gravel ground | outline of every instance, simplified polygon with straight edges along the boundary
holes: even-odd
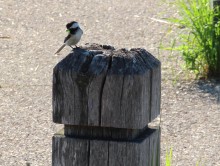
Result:
[[[51,137],[63,126],[52,124],[51,89],[52,70],[56,63],[62,59],[71,49],[65,48],[59,56],[53,56],[54,52],[60,47],[66,34],[65,29],[65,24],[71,20],[75,20],[80,22],[84,30],[84,35],[80,44],[91,43],[109,44],[119,48],[124,47],[128,48],[135,47],[141,47],[145,48],[162,61],[162,126],[161,149],[161,160],[163,166],[165,157],[165,152],[167,148],[173,147],[173,165],[178,166],[188,166],[195,165],[199,161],[206,166],[220,166],[220,157],[219,153],[220,149],[220,86],[218,81],[200,81],[186,80],[181,68],[179,67],[180,61],[178,57],[170,57],[166,51],[158,51],[161,40],[169,29],[169,25],[150,19],[153,18],[162,19],[176,14],[176,9],[167,5],[161,0],[135,1],[109,0],[101,1],[95,0],[91,1],[81,0],[70,1],[40,0],[25,0],[21,1],[9,0],[0,0],[0,46],[1,50],[0,59],[0,147],[0,166],[24,166],[29,163],[33,166],[44,166],[51,165]]]

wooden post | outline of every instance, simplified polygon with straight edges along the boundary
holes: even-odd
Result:
[[[148,124],[154,120],[160,114],[161,78],[161,65],[159,61],[149,53],[143,49],[134,49],[128,50],[124,49],[116,50],[110,46],[92,44],[82,48],[77,48],[60,62],[55,66],[53,76],[53,121],[56,123],[64,124],[64,130],[58,133],[53,136],[52,155],[52,165],[55,166],[160,166],[160,127],[154,129],[150,128]]]

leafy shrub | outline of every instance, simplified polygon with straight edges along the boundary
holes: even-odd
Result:
[[[178,38],[174,40],[170,49],[180,51],[185,62],[187,68],[195,72],[198,76],[213,77],[220,77],[220,11],[218,6],[214,10],[211,8],[209,0],[176,0],[176,4],[179,10],[180,18],[172,18],[168,20],[172,22],[179,25],[179,27],[184,27],[184,33],[179,34]],[[175,44],[178,40],[181,43],[178,46]]]

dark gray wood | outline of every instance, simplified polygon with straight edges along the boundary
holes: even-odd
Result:
[[[106,77],[105,83],[103,89],[102,101],[101,114],[101,126],[109,127],[113,127],[117,126],[113,124],[121,123],[119,124],[123,126],[124,120],[125,112],[121,111],[120,107],[121,105],[121,98],[123,87],[123,69],[125,65],[124,63],[124,59],[123,54],[114,54],[113,58],[112,56],[111,66]]]
[[[124,142],[110,142],[109,145],[109,166],[128,166],[125,164],[127,164],[126,159],[127,155],[126,157],[126,150],[127,152],[126,145],[128,143]]]
[[[64,130],[62,130],[63,134],[70,137],[86,138],[86,139],[90,138],[91,139],[113,140],[127,141],[131,141],[139,138],[142,134],[146,132],[150,135],[154,130],[151,129],[147,127],[143,129],[131,129],[117,128],[97,127],[91,126],[93,127],[84,126],[80,126],[64,125]]]
[[[146,129],[142,134],[135,138],[131,140],[115,140],[110,138],[108,139],[97,138],[99,139],[91,138],[77,138],[77,136],[66,136],[61,132],[53,137],[53,152],[52,156],[53,166],[82,166],[86,165],[93,166],[160,166],[160,130],[152,130]]]
[[[90,65],[90,67],[88,71],[89,74],[93,75],[93,79],[92,79],[88,88],[88,125],[95,126],[100,126],[101,120],[101,102],[103,86],[109,63],[110,63],[110,56],[104,56],[101,54],[95,55]]]
[[[107,70],[110,58],[107,56],[102,56],[101,51],[90,51],[83,49],[75,49],[75,51],[69,55],[59,63],[57,65],[54,69],[53,80],[53,118],[54,122],[58,123],[67,124],[88,125],[88,124],[97,126],[100,122],[100,100],[102,93],[102,85],[105,78],[104,77]]]
[[[151,117],[150,121],[152,121],[156,118],[157,118],[160,113],[160,107],[161,103],[160,105],[161,99],[161,66],[162,65],[158,64],[157,68],[152,69],[152,75],[151,92]]]
[[[143,49],[136,49],[136,50],[139,54],[146,66],[147,67],[150,69],[151,73],[150,78],[151,76],[150,90],[151,88],[150,101],[150,122],[157,117],[160,113],[160,109],[161,93],[161,65],[160,61],[159,61],[153,56],[150,53]]]
[[[53,137],[52,148],[53,146],[52,153],[52,166],[88,166],[89,154],[88,156],[89,146],[89,140],[81,139],[74,139],[66,137],[62,135],[56,135]]]
[[[116,52],[112,58],[112,64],[110,68],[106,77],[106,80],[103,91],[102,106],[102,126],[114,127],[127,128],[144,128],[149,121],[150,105],[150,70],[144,66],[145,64],[138,59],[139,55],[135,52],[127,52],[123,53],[120,51]]]
[[[159,166],[159,161],[155,161],[159,159],[155,157],[149,153],[151,153],[153,154],[157,152],[150,151],[156,149],[151,148],[152,145],[154,147],[154,139],[157,137],[154,135],[158,135],[158,133],[156,130],[155,132],[150,135],[149,135],[142,140],[143,141],[120,142],[110,141],[109,144],[109,166]],[[158,150],[158,155],[160,154]]]
[[[58,123],[69,124],[81,124],[88,125],[88,120],[87,103],[88,97],[86,92],[86,88],[89,84],[89,80],[91,79],[92,75],[86,75],[85,73],[88,69],[88,64],[92,61],[93,55],[89,53],[86,50],[76,49],[73,54],[70,54],[64,59],[59,63],[57,65],[54,69],[53,84],[53,118],[54,122]]]
[[[55,134],[53,138],[52,166],[123,166],[159,166],[160,162],[160,128],[150,129],[148,123],[152,122],[160,113],[161,71],[161,66],[160,62],[144,49],[133,49],[129,50],[123,49],[116,50],[110,46],[106,46],[94,44],[88,45],[83,48],[75,48],[71,53],[55,66],[53,74],[53,122],[64,124],[64,130],[58,134]]]
[[[118,50],[107,50],[99,46],[92,46],[93,50],[85,49],[76,49],[64,59],[54,68],[53,87],[53,118],[54,122],[58,123],[74,125],[96,126],[135,129],[143,129],[152,120],[158,116],[160,111],[160,62],[143,49],[133,49],[130,51],[124,49]]]
[[[148,152],[146,153],[150,154],[150,161],[149,165],[153,165],[160,166],[160,136],[161,132],[160,134],[161,129],[159,128],[157,131],[156,129],[154,133],[152,133],[152,135],[150,137],[150,148]]]
[[[108,149],[109,145],[108,141],[103,141],[94,140],[90,141],[90,151],[89,162],[89,166],[108,166]]]

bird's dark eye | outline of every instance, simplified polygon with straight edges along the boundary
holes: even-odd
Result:
[[[69,29],[70,34],[75,34],[79,28],[80,27],[75,27],[77,28],[73,28]]]

